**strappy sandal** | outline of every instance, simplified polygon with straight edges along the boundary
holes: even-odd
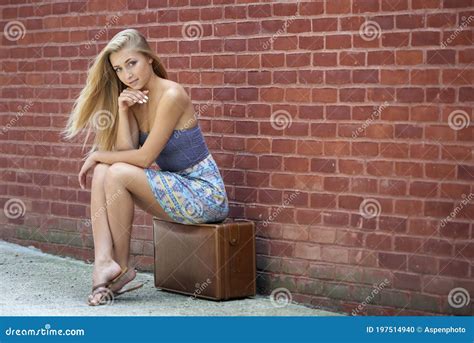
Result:
[[[114,297],[115,298],[122,294],[130,292],[138,289],[144,286],[144,283],[139,283],[139,284],[126,288],[125,287],[128,285],[126,285],[122,288],[120,290],[113,292],[112,293]],[[124,287],[125,289],[123,289]]]
[[[134,281],[132,279],[130,282],[124,285],[123,286],[123,287],[118,290],[112,291],[114,297],[117,297],[125,293],[127,293],[138,289],[144,286],[144,283],[139,283],[134,285],[129,283]],[[118,281],[119,280],[115,281],[109,286],[110,290],[111,288],[114,284],[118,282]],[[135,268],[135,273],[139,272],[136,269]]]
[[[88,299],[88,305],[91,306],[104,305],[113,302],[116,292],[113,292],[109,287],[116,282],[128,272],[128,268],[124,268],[115,278],[107,282],[103,283],[93,286],[91,294]],[[103,294],[100,298],[98,303],[92,303],[91,300],[98,294]]]

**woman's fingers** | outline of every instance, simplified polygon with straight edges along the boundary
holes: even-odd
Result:
[[[133,104],[137,102],[138,100],[138,98],[130,94],[125,94],[125,96],[128,100],[130,104]]]
[[[147,94],[149,93],[149,90],[139,91],[141,90],[136,90],[129,88],[125,88],[121,93],[119,97],[119,103],[121,103],[129,107],[132,106],[138,102],[139,104],[143,104],[147,103],[149,98],[148,98]]]
[[[83,179],[83,175],[85,175],[81,172],[80,171],[78,178],[79,178],[79,182],[81,189],[84,189]]]
[[[127,89],[123,91],[130,95],[137,98],[137,102],[141,100],[146,102],[148,100],[148,96],[145,94],[148,93],[148,90],[143,91],[130,89]]]
[[[124,90],[124,96],[125,96],[132,100],[133,101],[140,101],[140,98],[135,94],[131,92],[125,92]]]

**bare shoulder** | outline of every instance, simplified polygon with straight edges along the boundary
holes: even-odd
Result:
[[[163,96],[165,97],[173,103],[174,107],[180,114],[176,113],[179,117],[178,121],[175,127],[177,130],[186,129],[192,127],[197,124],[192,103],[190,98],[183,86],[175,82],[170,81],[166,90],[164,91]]]
[[[166,90],[165,90],[163,95],[173,98],[173,99],[182,103],[185,104],[188,102],[190,102],[190,98],[188,94],[182,85],[173,81],[169,80],[167,80],[169,83]]]

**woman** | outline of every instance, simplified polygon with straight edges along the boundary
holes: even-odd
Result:
[[[88,171],[94,169],[91,188],[91,211],[95,258],[93,274],[93,290],[88,300],[89,306],[103,304],[111,295],[115,296],[142,286],[130,287],[129,282],[135,278],[136,270],[128,265],[131,230],[135,204],[152,215],[170,221],[182,223],[222,222],[228,215],[228,201],[223,181],[213,157],[209,152],[196,119],[191,101],[183,87],[167,78],[166,70],[143,36],[137,30],[128,29],[117,33],[96,58],[89,71],[86,85],[76,101],[64,132],[66,139],[72,139],[82,128],[89,127],[86,142],[92,127],[96,133],[94,143],[79,173],[79,185],[84,189]]]

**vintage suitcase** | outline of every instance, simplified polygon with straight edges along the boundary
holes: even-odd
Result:
[[[170,222],[154,217],[153,221],[154,241],[154,268],[155,286],[160,289],[212,300],[222,300],[249,297],[256,295],[255,223],[250,221],[227,219],[221,223],[203,224],[182,224]]]

